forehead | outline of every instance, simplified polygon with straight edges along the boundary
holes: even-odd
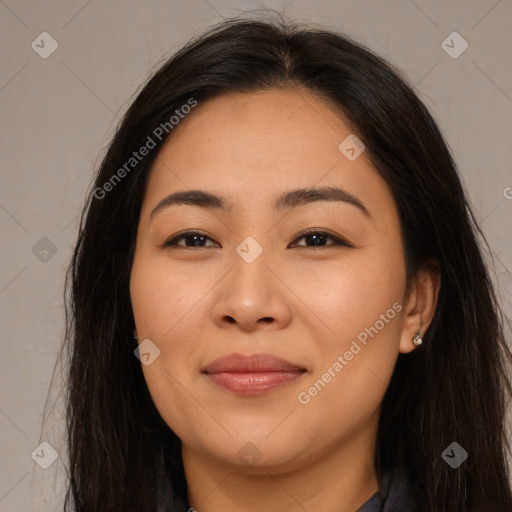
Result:
[[[154,164],[149,178],[146,200],[153,203],[172,191],[200,188],[235,198],[234,202],[274,204],[268,199],[292,188],[322,186],[342,186],[357,195],[378,201],[377,193],[388,194],[385,184],[378,175],[364,152],[352,162],[342,154],[338,147],[353,131],[341,114],[325,101],[302,88],[268,90],[251,93],[227,93],[198,105],[173,131],[172,135],[163,146]]]
[[[162,150],[163,156],[168,155],[184,156],[186,152],[189,159],[199,158],[205,151],[216,156],[220,159],[240,159],[248,164],[252,161],[261,162],[267,160],[297,162],[305,155],[322,147],[324,151],[329,148],[326,158],[339,156],[338,144],[340,136],[349,135],[351,131],[345,120],[326,103],[302,88],[265,90],[252,93],[227,93],[198,105],[191,114],[180,123]]]

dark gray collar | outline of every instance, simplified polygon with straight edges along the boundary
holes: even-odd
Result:
[[[369,498],[356,512],[414,512],[418,511],[421,500],[420,488],[416,480],[408,474],[401,473],[396,475],[391,473],[384,476],[381,489]],[[173,509],[176,512],[188,512],[190,509],[188,505],[178,498]]]
[[[383,479],[382,488],[377,492],[364,504],[355,512],[414,512],[418,510],[421,502],[421,497],[419,483],[407,473],[402,473],[398,474],[387,474]]]

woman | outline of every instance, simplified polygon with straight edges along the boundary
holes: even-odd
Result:
[[[269,22],[234,19],[208,30],[171,57],[149,80],[126,113],[102,163],[88,199],[70,269],[68,419],[70,477],[65,509],[81,511],[282,511],[511,511],[512,497],[508,475],[505,412],[511,388],[506,366],[512,359],[504,338],[501,314],[478,242],[479,233],[445,141],[425,106],[389,64],[342,35],[279,21]]]

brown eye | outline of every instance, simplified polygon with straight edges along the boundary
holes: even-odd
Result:
[[[212,241],[212,239],[205,234],[197,231],[188,231],[177,236],[167,241],[163,245],[163,247],[169,247],[173,246],[189,248],[198,247],[212,247],[210,246],[204,245],[208,240]],[[182,240],[186,240],[184,244],[180,243]]]
[[[309,231],[301,233],[301,235],[294,240],[299,240],[303,239],[306,240],[306,244],[296,244],[296,246],[301,247],[318,247],[339,246],[354,247],[346,241],[325,231],[313,230],[309,230]],[[325,244],[324,242],[329,239],[335,242]],[[311,242],[311,245],[307,245],[307,241]]]

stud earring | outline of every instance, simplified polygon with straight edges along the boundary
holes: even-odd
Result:
[[[423,341],[421,336],[419,330],[416,335],[415,335],[413,339],[413,343],[416,347],[417,346],[421,345]]]
[[[137,344],[138,342],[138,338],[136,334],[136,331],[134,331],[133,337],[133,341]]]

